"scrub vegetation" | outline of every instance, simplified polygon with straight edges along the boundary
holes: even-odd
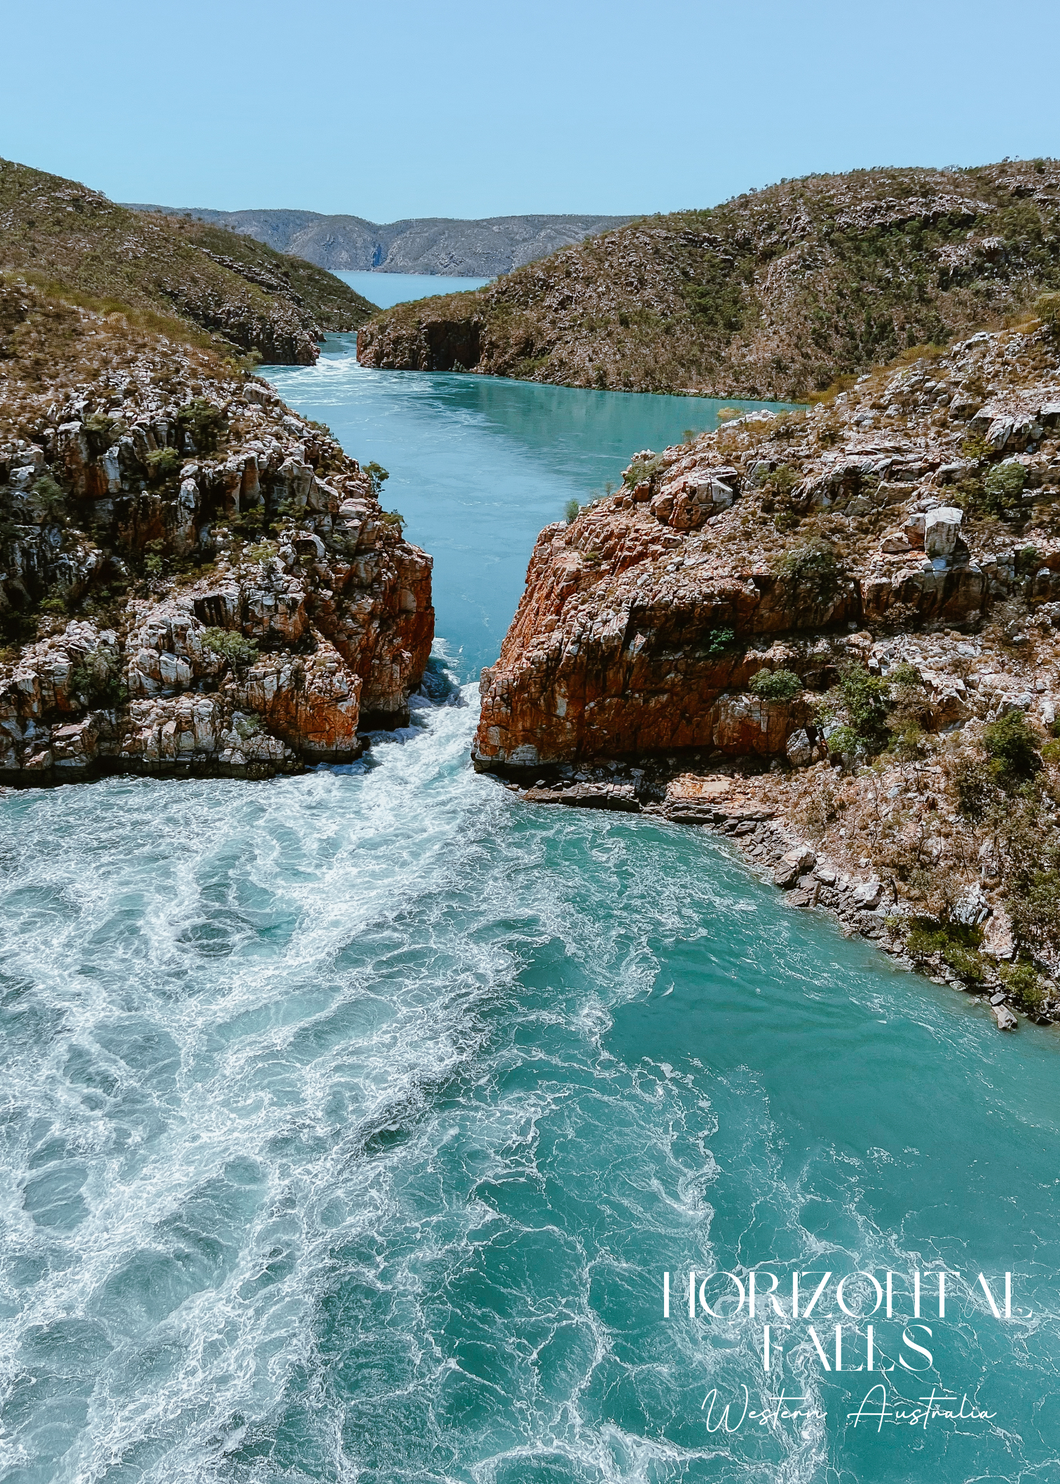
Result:
[[[366,365],[446,371],[457,357],[470,370],[566,385],[657,392],[695,391],[719,397],[807,399],[911,347],[943,347],[954,337],[1042,304],[1042,318],[1060,313],[1060,263],[1055,246],[1060,220],[1060,164],[1043,158],[962,170],[878,169],[789,180],[711,208],[642,219],[520,268],[481,290],[398,306],[373,317],[359,337],[358,355]]]
[[[375,308],[333,275],[249,238],[185,217],[141,213],[119,206],[81,184],[0,159],[0,271],[14,271],[52,298],[103,314],[122,314],[136,327],[272,362],[309,364],[316,358],[316,341],[324,332],[355,330]]]

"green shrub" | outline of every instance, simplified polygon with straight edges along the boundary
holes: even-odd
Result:
[[[381,518],[386,524],[397,528],[399,534],[403,529],[405,520],[399,511],[381,511]]]
[[[832,545],[822,540],[812,540],[781,555],[773,564],[773,571],[794,585],[797,601],[815,606],[828,606],[839,593],[846,573]]]
[[[803,689],[799,676],[790,670],[780,669],[773,671],[762,669],[752,676],[749,685],[751,692],[762,699],[785,702],[793,700]]]
[[[154,483],[161,483],[170,478],[178,472],[183,462],[181,455],[175,447],[168,446],[148,452],[146,459],[149,482]]]
[[[1009,995],[1022,1007],[1031,1011],[1039,1010],[1045,997],[1045,990],[1040,977],[1032,963],[1024,959],[1020,959],[1013,963],[1000,966],[1001,978]]]
[[[900,731],[892,725],[892,740],[887,751],[900,762],[911,762],[920,757],[925,751],[925,736],[923,731],[917,724],[910,724]]]
[[[570,525],[576,519],[582,508],[578,500],[572,497],[564,506],[564,512],[567,524]]]
[[[101,649],[93,658],[79,661],[72,666],[70,680],[70,692],[82,700],[87,708],[112,709],[124,705],[128,698],[128,691],[123,682],[120,663],[116,655]]]
[[[708,654],[715,655],[723,653],[735,642],[735,631],[727,626],[710,631],[705,647]]]
[[[990,501],[999,508],[1006,508],[1019,501],[1026,482],[1027,472],[1023,464],[1016,462],[1007,462],[993,466],[983,478],[983,488]]]
[[[969,757],[961,757],[956,764],[954,778],[959,813],[972,820],[981,820],[996,802],[999,796],[995,779],[988,763],[983,760]]]
[[[994,452],[993,445],[989,443],[983,435],[978,433],[969,433],[962,441],[960,448],[961,454],[964,459],[978,463],[988,460]]]
[[[1019,549],[1015,555],[1015,569],[1018,574],[1024,576],[1032,575],[1039,567],[1042,560],[1041,554],[1036,546],[1028,545]]]
[[[760,471],[756,477],[756,483],[765,495],[777,497],[789,495],[799,481],[798,471],[790,464],[782,463],[773,470]]]
[[[827,743],[830,756],[846,757],[856,755],[861,745],[861,740],[855,729],[847,724],[842,724],[832,730],[827,739]]]
[[[389,478],[389,472],[376,461],[372,461],[363,467],[363,472],[368,476],[371,486],[373,496],[378,500],[382,486]]]
[[[871,746],[883,744],[887,733],[886,722],[891,700],[891,686],[886,678],[872,675],[863,665],[851,665],[841,672],[839,688],[849,723],[854,729],[860,740]]]
[[[889,685],[899,691],[905,690],[922,691],[924,684],[922,676],[915,666],[907,662],[903,662],[890,671],[887,678]]]
[[[65,513],[65,492],[50,474],[45,473],[34,481],[30,492],[33,505],[38,513],[48,521],[62,524]]]
[[[648,454],[645,456],[634,460],[623,474],[623,481],[630,489],[644,482],[652,482],[666,467],[666,462],[662,455]]]
[[[983,734],[983,746],[991,762],[991,774],[1004,789],[1010,790],[1031,779],[1042,767],[1036,732],[1029,725],[1022,711],[1012,710],[986,727]]]
[[[922,961],[937,955],[963,979],[979,986],[986,982],[986,971],[978,951],[983,939],[983,929],[978,926],[966,926],[956,923],[934,924],[923,919],[915,919],[906,940],[906,950],[914,961]]]
[[[161,575],[166,564],[165,541],[159,537],[146,543],[143,564],[145,573],[151,577],[157,577]]]
[[[205,398],[196,398],[177,411],[177,424],[181,431],[192,439],[196,453],[208,455],[218,450],[226,426],[223,412]]]
[[[1043,949],[1054,947],[1060,935],[1060,873],[1055,868],[1035,871],[1027,880],[1017,882],[1005,901],[1017,940]]]
[[[203,647],[225,661],[234,669],[244,669],[252,663],[258,652],[258,646],[256,642],[245,637],[240,632],[214,627],[208,627],[203,631],[202,638]]]

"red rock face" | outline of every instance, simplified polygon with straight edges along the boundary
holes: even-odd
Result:
[[[508,772],[693,749],[765,757],[785,753],[793,734],[809,728],[792,752],[807,762],[819,753],[810,692],[830,689],[844,665],[859,662],[851,631],[868,628],[891,634],[950,626],[971,631],[1003,603],[1050,604],[1059,594],[1060,545],[1051,526],[1027,529],[1030,511],[1050,508],[1060,484],[1060,447],[1048,431],[1060,428],[1060,407],[1049,383],[1022,383],[1012,351],[1056,359],[1052,342],[1041,333],[1025,342],[982,336],[931,362],[931,378],[919,365],[880,375],[860,392],[802,414],[753,413],[687,445],[635,455],[621,492],[542,532],[530,561],[524,594],[496,664],[482,673],[482,715],[473,751],[476,767]],[[1015,491],[1002,515],[1027,545],[1024,558],[975,512],[1001,474]],[[758,670],[791,670],[806,689],[789,702],[763,700],[749,688]],[[993,390],[996,401],[977,414],[961,379],[974,372]],[[990,435],[970,462],[968,423]],[[935,707],[934,726],[952,723]],[[992,467],[1003,454],[1012,470]]]
[[[569,528],[557,524],[543,531],[530,563],[524,595],[496,665],[482,673],[482,715],[474,748],[479,767],[530,768],[543,764],[706,747],[768,756],[783,750],[787,737],[807,720],[806,704],[763,701],[745,693],[751,673],[773,665],[758,651],[749,656],[732,641],[754,635],[773,635],[807,623],[837,622],[856,607],[856,591],[844,591],[825,607],[793,612],[794,595],[769,571],[724,573],[709,559],[691,567],[683,566],[683,544],[641,505],[625,511],[608,501]],[[666,562],[670,553],[681,554],[681,563]]]

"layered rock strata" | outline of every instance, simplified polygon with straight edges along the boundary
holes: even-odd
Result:
[[[83,310],[53,304],[23,284],[7,314],[32,328],[35,314],[47,314],[81,340],[87,359],[34,381],[17,359],[10,363],[3,402],[8,432],[0,443],[0,620],[7,646],[0,650],[0,781],[17,784],[59,782],[109,771],[263,775],[358,757],[366,729],[406,724],[409,696],[423,677],[433,635],[430,558],[402,537],[400,519],[382,511],[372,480],[321,427],[291,412],[264,382],[235,374],[208,351],[161,341]]]
[[[971,631],[1012,605],[1050,616],[1060,595],[1060,529],[1052,514],[1060,489],[1060,376],[1051,333],[978,335],[936,359],[863,379],[855,391],[801,414],[752,413],[691,444],[635,456],[622,491],[543,531],[530,561],[525,591],[496,665],[482,674],[482,717],[475,743],[475,763],[483,769],[531,771],[557,763],[703,747],[728,755],[780,756],[807,719],[805,695],[791,701],[762,699],[749,691],[750,676],[764,669],[794,670],[811,692],[833,681],[848,628],[894,633],[940,626]],[[1005,469],[1009,520],[965,518],[960,487],[975,470]]]

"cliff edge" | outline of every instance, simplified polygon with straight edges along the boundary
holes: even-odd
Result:
[[[10,270],[0,276],[0,782],[19,785],[67,782],[116,771],[169,775],[212,774],[259,777],[358,757],[365,730],[407,723],[409,695],[422,679],[432,640],[431,558],[403,539],[400,517],[382,510],[377,493],[386,471],[359,468],[323,427],[299,416],[182,317],[156,318],[134,304],[125,308]],[[92,271],[119,278],[124,258],[109,259],[110,239],[81,226],[98,257]],[[171,280],[187,302],[203,285]]]

